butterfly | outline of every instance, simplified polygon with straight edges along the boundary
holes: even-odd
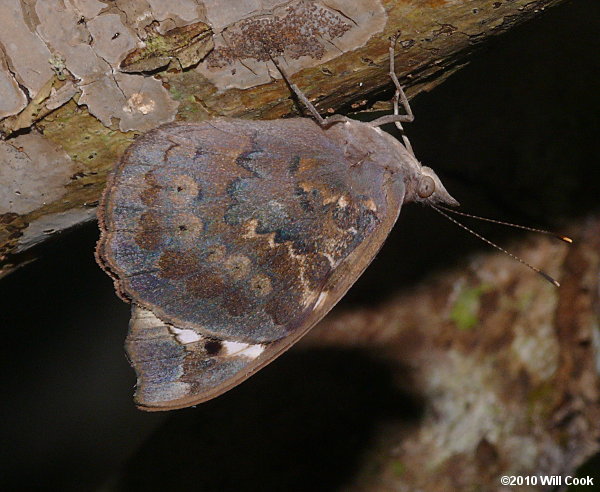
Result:
[[[137,375],[135,405],[144,410],[169,410],[191,406],[216,397],[248,378],[291,346],[330,311],[365,270],[384,243],[404,203],[417,202],[455,206],[457,202],[449,195],[433,170],[418,163],[406,138],[404,144],[379,128],[382,124],[407,122],[413,119],[408,101],[394,73],[394,39],[390,47],[390,72],[396,88],[393,114],[363,123],[336,114],[324,120],[275,59],[275,64],[298,99],[307,106],[314,118],[297,118],[263,121],[219,118],[196,123],[175,123],[164,125],[141,136],[126,151],[111,174],[99,208],[100,239],[95,253],[102,268],[113,277],[117,293],[133,307],[125,349]],[[398,114],[400,101],[407,114]]]

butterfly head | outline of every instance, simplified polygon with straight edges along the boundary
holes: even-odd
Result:
[[[459,202],[452,197],[445,188],[441,181],[434,171],[430,168],[425,166],[420,166],[419,170],[413,175],[408,184],[407,196],[409,201],[435,205],[437,204],[450,206],[454,207],[459,206]]]

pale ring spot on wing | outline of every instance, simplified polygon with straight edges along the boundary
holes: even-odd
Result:
[[[234,280],[240,280],[248,275],[250,271],[252,261],[247,257],[243,255],[232,255],[224,260],[224,264],[225,268]]]
[[[259,297],[263,297],[271,293],[272,289],[272,284],[270,280],[266,275],[262,274],[258,274],[253,277],[250,281],[250,286],[252,291],[255,295]]]
[[[185,244],[192,247],[202,235],[204,226],[202,220],[194,215],[190,214],[179,214],[174,217],[175,228],[174,235]]]
[[[170,194],[171,199],[178,204],[183,204],[194,198],[198,197],[201,191],[197,183],[191,176],[185,175],[178,175],[173,178],[173,188]]]
[[[226,248],[221,245],[215,245],[208,250],[206,254],[206,261],[212,263],[221,262],[225,256],[226,252]]]

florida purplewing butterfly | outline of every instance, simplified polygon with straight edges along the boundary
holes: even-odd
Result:
[[[387,237],[405,202],[457,205],[432,170],[419,164],[411,149],[380,129],[381,124],[413,121],[410,108],[393,70],[393,42],[390,57],[392,79],[396,86],[394,114],[366,123],[335,115],[324,120],[293,83],[289,85],[315,117],[260,121],[220,118],[197,123],[171,123],[144,134],[129,147],[110,177],[99,210],[101,236],[96,253],[100,264],[113,277],[118,294],[133,305],[126,350],[138,378],[135,402],[143,410],[168,410],[194,405],[219,395],[237,385],[286,350],[331,310],[367,267]],[[400,116],[397,102],[401,101],[407,113]]]

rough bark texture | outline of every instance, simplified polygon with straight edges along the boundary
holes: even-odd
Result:
[[[388,37],[401,30],[396,66],[399,77],[407,85],[409,96],[430,89],[466,63],[466,57],[486,38],[497,35],[557,4],[561,0],[377,1],[340,0],[324,2],[239,1],[228,2],[189,0],[165,3],[151,0],[104,2],[93,0],[8,1],[0,23],[0,86],[2,91],[0,131],[4,139],[0,144],[0,261],[3,275],[31,258],[30,248],[71,226],[92,219],[108,171],[137,134],[173,119],[198,120],[220,115],[250,118],[277,118],[294,111],[287,87],[266,63],[264,51],[284,57],[294,80],[323,113],[365,109],[389,88],[387,52]]]

